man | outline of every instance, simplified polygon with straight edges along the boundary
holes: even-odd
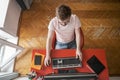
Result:
[[[55,31],[56,36],[56,40],[57,40],[56,44],[55,49],[69,49],[76,48],[76,58],[80,58],[78,59],[82,60],[82,54],[80,46],[80,30],[81,24],[79,19],[76,15],[71,13],[71,10],[69,6],[65,5],[61,5],[57,7],[56,10],[56,17],[53,18],[50,22],[48,27],[49,31],[48,29],[48,35],[46,45],[46,56],[44,62],[45,66],[47,66],[51,63],[51,59],[50,52],[52,48],[52,41],[54,33]]]

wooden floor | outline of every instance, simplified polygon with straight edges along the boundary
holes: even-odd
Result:
[[[119,52],[120,46],[120,4],[120,0],[34,0],[30,10],[27,10],[22,13],[20,22],[19,37],[19,45],[25,48],[25,50],[21,55],[20,54],[16,60],[15,69],[15,71],[17,71],[24,75],[28,73],[30,69],[31,57],[32,49],[45,49],[47,34],[48,28],[48,24],[51,19],[55,16],[55,9],[58,5],[63,3],[69,5],[71,8],[73,13],[77,15],[80,19],[82,24],[82,28],[85,38],[85,44],[84,49],[95,48],[101,48],[106,50],[107,59],[109,71],[110,76],[111,75],[120,75],[120,62],[119,64],[120,58],[120,50]]]

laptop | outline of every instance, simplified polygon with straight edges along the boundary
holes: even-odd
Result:
[[[70,57],[68,58],[53,58],[52,61],[52,68],[55,69],[68,68],[82,67],[82,62],[78,59],[77,59],[74,57]]]

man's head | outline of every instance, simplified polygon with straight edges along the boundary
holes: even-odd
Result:
[[[69,6],[63,4],[59,6],[56,8],[56,16],[62,21],[66,20],[66,19],[70,18],[71,14],[71,10]]]

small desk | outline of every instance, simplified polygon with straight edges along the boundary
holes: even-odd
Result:
[[[100,73],[98,77],[99,79],[100,80],[109,80],[108,70],[108,66],[107,65],[105,51],[102,49],[85,49],[87,50],[83,50],[83,62],[82,60],[83,67],[79,68],[74,68],[79,72],[92,72],[92,70],[88,67],[87,63],[86,63],[88,59],[89,59],[94,55],[100,60],[105,67],[105,70]],[[52,50],[51,53],[52,53],[51,56],[52,58],[56,58],[71,57],[75,57],[75,54],[76,50],[74,49],[65,49],[61,50]],[[42,70],[36,70],[38,75],[46,75],[52,73],[57,73],[57,70],[53,70],[51,64],[49,67],[45,67],[44,64]],[[32,58],[32,60],[36,52],[41,54],[45,55],[45,52],[47,51],[43,50],[38,50],[34,49],[33,51]]]

